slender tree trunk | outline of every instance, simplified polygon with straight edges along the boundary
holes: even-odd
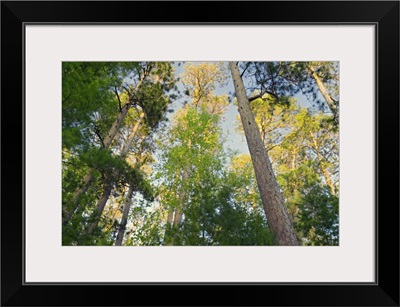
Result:
[[[175,210],[172,208],[170,208],[168,212],[166,226],[164,234],[164,244],[165,246],[169,246],[173,245],[173,239],[172,235],[173,229],[173,222],[174,214]]]
[[[173,225],[177,229],[180,223],[181,223],[183,212],[185,198],[185,194],[186,192],[184,188],[185,181],[189,179],[189,174],[188,170],[184,169],[183,168],[182,175],[182,179],[181,190],[178,196],[178,205],[176,209],[175,210]],[[191,147],[191,140],[189,140],[187,145],[190,150]]]
[[[174,210],[170,209],[168,212],[167,219],[167,227],[170,227],[172,223],[174,214]]]
[[[325,167],[320,163],[320,167],[326,182],[326,183],[330,189],[332,195],[336,195],[336,193],[335,189],[334,184],[333,184],[331,179],[329,173]]]
[[[109,148],[117,133],[130,108],[132,104],[131,102],[127,104],[126,104],[119,113],[117,117],[106,136],[103,141],[104,146],[105,148]]]
[[[294,171],[296,167],[296,157],[297,151],[295,146],[293,149],[293,153],[291,154],[293,154],[291,163],[291,167],[292,171]]]
[[[182,184],[181,189],[178,196],[178,205],[175,210],[175,213],[173,223],[175,227],[178,227],[181,222],[183,213],[184,199],[185,198],[184,181],[188,179],[187,171],[184,170],[182,176]]]
[[[123,157],[127,156],[127,153],[128,155],[130,148],[131,150],[132,143],[135,137],[140,126],[145,115],[144,111],[139,114],[139,117],[131,131],[131,132],[128,137],[126,143],[121,151],[120,156]]]
[[[181,222],[182,218],[182,208],[178,207],[180,208],[176,208],[175,211],[174,217],[173,224],[175,228],[178,228]],[[179,197],[179,202],[180,204],[183,197],[183,194],[180,194]]]
[[[293,227],[279,186],[274,175],[270,161],[261,139],[260,132],[255,122],[245,90],[243,82],[238,68],[235,62],[230,62],[229,64],[235,88],[236,95],[238,103],[238,108],[255,172],[257,182],[268,223],[270,229],[276,234],[276,238],[279,245],[298,245],[298,241]]]
[[[88,189],[93,181],[93,169],[89,169],[84,177],[83,182],[82,188],[77,189],[73,195],[73,205],[72,210],[68,212],[64,212],[63,219],[62,218],[63,225],[67,225],[73,215],[76,211],[79,204],[79,197],[87,192]],[[116,135],[120,128],[130,108],[135,102],[132,96],[128,103],[120,109],[120,111],[103,141],[104,148],[109,148]],[[139,80],[135,87],[134,92],[138,90],[149,73],[148,70]],[[144,115],[144,114],[143,111],[140,115],[140,122]]]
[[[319,90],[324,98],[334,117],[336,124],[339,124],[339,111],[334,101],[331,96],[326,89],[322,81],[316,72],[314,67],[312,65],[308,65],[309,70],[311,71],[311,75],[315,81],[317,85]]]
[[[128,191],[125,202],[123,212],[121,219],[120,225],[117,236],[115,244],[117,246],[121,246],[122,244],[123,238],[125,233],[127,221],[131,206],[132,202],[132,198],[134,190],[132,185],[131,185]]]
[[[91,172],[88,171],[85,175],[83,179],[84,185],[79,189],[75,191],[73,196],[74,200],[78,200],[77,199],[81,194],[85,194],[90,186],[94,178],[94,177]]]
[[[104,209],[112,190],[112,185],[108,185],[104,190],[103,194],[99,200],[94,212],[93,211],[92,217],[93,221],[89,224],[87,228],[86,233],[88,235],[92,234],[96,227],[97,227],[101,217],[101,215]]]
[[[75,212],[79,204],[79,200],[80,196],[85,194],[93,181],[93,175],[94,169],[90,168],[84,177],[83,182],[82,188],[80,188],[74,192],[73,197],[73,206],[72,210],[64,215],[63,222],[64,225],[67,225],[69,221]],[[127,103],[122,109],[119,113],[103,142],[104,148],[109,148],[121,125],[129,110],[131,103]]]
[[[183,211],[185,206],[186,192],[184,188],[185,181],[189,178],[189,172],[185,170],[183,170],[182,179],[182,184],[181,189],[178,196],[178,205],[175,209],[173,222],[172,226],[173,236],[172,240],[169,245],[177,244],[176,243],[179,237],[179,232],[178,234],[179,227],[182,221]]]
[[[319,163],[318,164],[324,177],[325,181],[328,186],[330,190],[332,195],[336,195],[335,187],[331,179],[331,177],[327,169],[323,164],[323,159],[320,153],[319,149],[320,149],[317,141],[312,132],[310,132],[311,138],[313,142],[314,147],[317,154],[318,161]]]
[[[73,206],[72,210],[69,211],[65,209],[64,208],[62,221],[63,225],[67,225],[70,220],[75,213],[76,213],[78,206],[78,197],[81,195],[85,194],[89,188],[94,178],[94,177],[91,172],[88,171],[84,177],[83,182],[83,186],[75,191],[73,195]]]
[[[124,158],[128,153],[131,147],[133,141],[139,128],[139,127],[144,116],[144,112],[141,112],[139,118],[135,124],[125,144],[123,149],[121,151],[121,157]],[[112,189],[112,185],[105,185],[102,197],[99,200],[95,211],[97,216],[99,220],[101,216],[105,207],[105,205],[111,193]],[[91,234],[95,227],[93,228],[90,224],[89,227],[87,231],[88,234]]]
[[[164,245],[168,246],[172,245],[172,233],[173,225],[175,208],[169,208],[168,212],[167,217],[164,235]]]

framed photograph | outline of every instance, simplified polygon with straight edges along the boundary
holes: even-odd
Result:
[[[26,2],[2,1],[1,6],[1,117],[2,121],[1,250],[1,305],[6,306],[155,306],[184,305],[193,306],[399,306],[399,1],[322,1],[190,2],[150,1]]]

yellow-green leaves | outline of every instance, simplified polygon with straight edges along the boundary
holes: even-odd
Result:
[[[228,105],[228,100],[227,95],[216,95],[215,93],[216,85],[221,86],[226,83],[227,77],[223,63],[215,63],[208,62],[195,65],[190,63],[185,65],[185,70],[183,74],[182,81],[186,89],[186,92],[191,99],[190,103],[196,107],[203,107],[211,114],[222,114],[225,112]]]

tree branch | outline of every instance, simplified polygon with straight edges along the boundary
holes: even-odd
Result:
[[[245,68],[241,74],[240,76],[243,77],[243,76],[245,72],[248,68],[250,66],[250,62],[248,62]]]
[[[68,95],[62,102],[63,103],[64,103],[68,100],[72,93],[72,90]]]
[[[119,106],[120,113],[122,110],[122,106],[119,94],[118,93],[116,86],[114,89],[114,93],[115,93],[118,100]]]
[[[103,148],[105,147],[103,139],[100,134],[100,131],[98,127],[96,126],[95,125],[94,131],[97,136],[100,140]]]
[[[274,97],[277,102],[279,99],[279,97],[274,93],[270,91],[266,90],[266,89],[264,86],[260,94],[257,95],[252,97],[248,98],[249,102],[250,102],[259,98],[262,98],[263,95],[267,93],[268,94],[269,94]]]
[[[127,92],[130,97],[132,94],[128,87],[124,85],[122,85],[122,88]]]

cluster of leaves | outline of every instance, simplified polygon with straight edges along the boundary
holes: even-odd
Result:
[[[175,211],[175,215],[182,209],[183,218],[177,225],[168,220],[165,226],[162,244],[189,245],[268,245],[273,243],[273,238],[268,229],[255,182],[255,178],[250,159],[242,157],[232,159],[232,166],[228,169],[227,164],[229,156],[223,149],[222,131],[219,125],[222,116],[216,114],[212,114],[203,106],[189,105],[176,114],[174,125],[168,134],[169,140],[164,142],[163,153],[159,170],[164,185],[160,187],[163,191],[162,200],[165,212]]]
[[[339,108],[339,67],[338,62],[298,62],[247,62],[242,64],[248,84],[249,95],[254,92],[267,93],[275,98],[275,100],[281,104],[285,103],[285,97],[292,97],[300,93],[307,97],[309,101],[321,111],[325,113],[333,114],[334,116],[329,118],[330,122],[334,124],[334,129],[338,128],[337,116]],[[323,83],[331,101],[327,102],[325,97],[321,93],[321,89],[318,85],[318,80]]]
[[[154,190],[142,169],[143,165],[149,162],[152,149],[149,145],[150,139],[145,140],[147,135],[151,133],[165,117],[167,107],[175,97],[176,89],[172,63],[161,62],[64,62],[62,67],[63,79],[62,115],[63,153],[63,218],[67,217],[67,223],[63,227],[63,245],[88,244],[111,244],[114,239],[113,235],[118,224],[116,220],[103,214],[95,230],[89,226],[97,220],[96,210],[110,210],[109,206],[118,194],[120,201],[124,202],[125,191],[129,185],[147,201],[153,201],[155,196]],[[105,146],[103,141],[113,128],[113,124],[121,116],[123,124],[114,126],[118,130],[110,146]],[[101,206],[96,209],[96,202],[108,195],[109,200],[105,209]],[[135,128],[137,131],[129,142],[126,138]],[[144,114],[144,119],[142,124],[137,114]],[[128,108],[128,115],[123,115],[122,110]],[[128,149],[128,144],[133,147]]]

